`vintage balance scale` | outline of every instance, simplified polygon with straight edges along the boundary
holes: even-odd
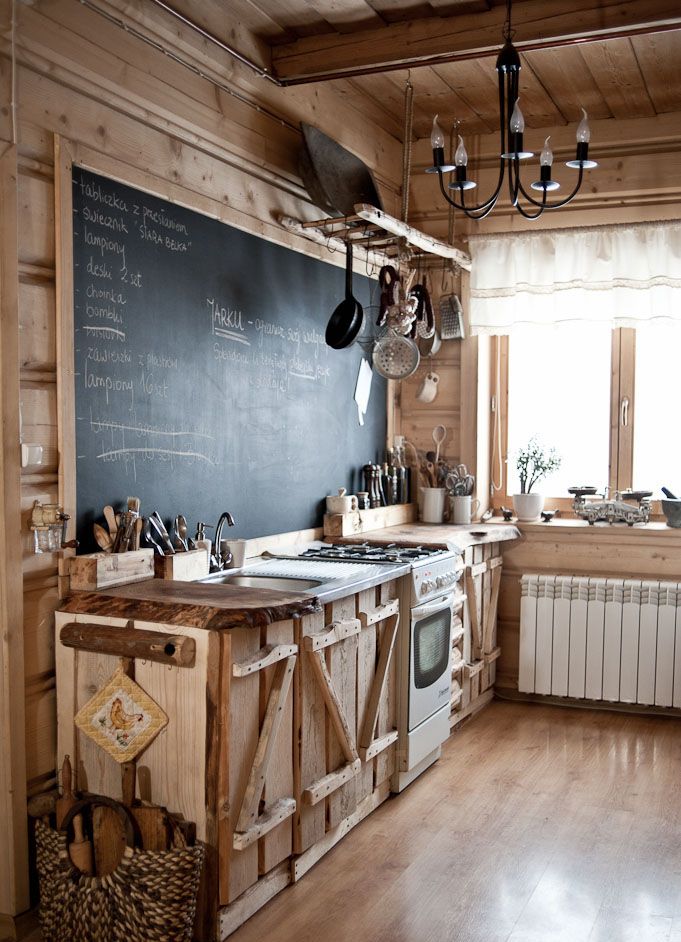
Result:
[[[610,524],[623,522],[630,526],[639,523],[648,523],[650,514],[652,491],[616,491],[614,499],[607,498],[607,487],[604,494],[597,494],[597,487],[589,486],[567,488],[569,493],[573,496],[573,509],[576,515],[593,525],[598,521],[604,521]]]

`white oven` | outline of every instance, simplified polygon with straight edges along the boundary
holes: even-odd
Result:
[[[453,611],[461,607],[464,597],[460,583],[464,568],[461,551],[452,546],[400,546],[366,542],[349,542],[342,544],[311,543],[302,552],[293,550],[297,575],[305,573],[311,578],[326,578],[336,574],[345,576],[348,569],[357,574],[363,569],[408,562],[412,571],[399,578],[400,623],[394,653],[397,675],[397,714],[398,736],[395,773],[391,779],[391,790],[399,792],[439,757],[442,743],[448,738],[451,694],[451,655]],[[282,560],[290,560],[292,556],[285,554],[272,561],[279,576],[291,575],[283,566]],[[316,568],[304,571],[299,568],[306,560]]]
[[[464,597],[459,583],[463,568],[460,557],[449,554],[415,567],[410,576],[404,577],[400,611],[403,620],[398,653],[399,734],[396,772],[391,783],[392,791],[400,791],[439,757],[442,743],[448,738],[451,691],[451,656],[453,612],[459,608]]]

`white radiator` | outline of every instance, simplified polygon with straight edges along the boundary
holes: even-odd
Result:
[[[681,707],[681,583],[570,576],[528,574],[522,577],[520,632],[519,691],[582,699]]]

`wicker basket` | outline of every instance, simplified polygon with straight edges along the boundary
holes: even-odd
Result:
[[[191,940],[204,850],[202,845],[164,851],[144,851],[131,847],[134,830],[128,809],[111,799],[94,798],[81,801],[69,812],[59,832],[37,820],[35,829],[37,866],[40,884],[40,900],[39,915],[43,942],[182,942]],[[128,842],[123,858],[114,872],[101,877],[86,876],[73,866],[69,856],[67,830],[74,816],[97,803],[113,807],[125,818]]]

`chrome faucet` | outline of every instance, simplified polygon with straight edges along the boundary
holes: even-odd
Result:
[[[220,517],[216,529],[214,547],[214,551],[211,557],[210,566],[210,571],[215,572],[220,571],[226,568],[232,560],[232,556],[231,552],[227,551],[223,554],[221,549],[222,535],[225,523],[231,527],[235,525],[235,521],[229,512],[223,512]]]

